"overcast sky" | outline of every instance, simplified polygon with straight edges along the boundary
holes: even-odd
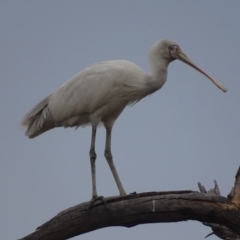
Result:
[[[11,240],[25,236],[64,209],[91,200],[91,182],[89,154],[91,128],[67,129],[54,129],[32,140],[26,138],[19,124],[26,112],[47,95],[53,92],[64,82],[89,64],[103,60],[116,59],[127,59],[133,61],[148,72],[150,68],[147,57],[148,49],[156,40],[168,38],[177,41],[186,54],[211,75],[228,87],[229,91],[224,94],[205,77],[180,61],[175,61],[169,65],[168,80],[162,89],[130,108],[126,108],[114,125],[112,148],[115,163],[125,190],[129,193],[134,191],[138,192],[176,190],[198,190],[197,185],[198,180],[208,189],[213,187],[213,179],[217,180],[223,197],[227,195],[233,185],[240,158],[240,103],[240,67],[239,63],[240,49],[240,0],[229,1],[213,0],[209,1],[129,0],[93,0],[65,1],[59,0],[23,1],[0,0],[0,64],[1,68],[0,75],[0,134],[0,239]],[[101,229],[72,239],[90,240],[95,239],[101,240],[144,239],[158,240],[193,239],[198,240],[203,239],[212,230],[198,222],[189,221],[175,224],[155,224],[141,225],[131,228],[116,227]],[[97,134],[97,189],[99,194],[107,197],[117,195],[118,191],[103,154],[104,150],[105,132],[104,128],[99,128]],[[219,238],[211,236],[212,240]]]

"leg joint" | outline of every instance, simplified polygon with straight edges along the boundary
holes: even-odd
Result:
[[[91,160],[91,161],[95,161],[97,157],[96,153],[94,149],[90,149],[89,155]]]
[[[113,161],[113,159],[112,154],[110,149],[106,149],[105,152],[105,154],[104,154],[107,160],[108,159],[109,161]]]

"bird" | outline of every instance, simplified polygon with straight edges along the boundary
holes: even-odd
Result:
[[[95,150],[95,144],[97,127],[102,122],[106,130],[106,137],[104,154],[107,162],[110,168],[121,196],[127,195],[126,194],[114,164],[111,148],[111,140],[113,125],[126,106],[135,104],[145,97],[153,93],[162,88],[167,79],[168,65],[172,62],[177,59],[192,67],[204,75],[214,84],[225,93],[228,89],[219,82],[211,77],[196,65],[192,61],[182,50],[176,42],[172,40],[160,40],[153,44],[149,51],[150,73],[147,73],[134,63],[127,60],[112,60],[96,63],[87,67],[74,76],[61,86],[54,92],[46,97],[36,105],[26,114],[21,123],[25,130],[25,135],[30,138],[34,138],[51,129],[58,127],[65,127],[63,128],[73,127],[77,128],[81,126],[90,125],[92,129],[90,149],[89,154],[91,167],[92,189],[92,196],[91,201],[98,199],[96,184],[96,171],[95,164],[97,157]]]

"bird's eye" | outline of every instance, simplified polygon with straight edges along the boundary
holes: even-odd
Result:
[[[173,48],[172,45],[171,47],[170,45],[169,50],[171,50],[172,52]]]

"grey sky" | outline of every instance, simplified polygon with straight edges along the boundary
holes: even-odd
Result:
[[[1,156],[0,181],[0,238],[5,240],[16,239],[24,236],[65,208],[90,200],[91,196],[91,182],[89,152],[91,128],[69,129],[54,129],[32,140],[27,139],[18,124],[26,112],[34,105],[87,65],[99,61],[113,59],[127,59],[136,63],[145,70],[149,71],[147,53],[150,46],[159,39],[168,38],[175,40],[190,58],[207,72],[228,87],[229,91],[224,94],[207,79],[199,73],[179,61],[170,64],[167,84],[159,91],[130,108],[126,108],[114,126],[112,149],[115,163],[124,187],[128,193],[133,192],[176,190],[197,190],[197,182],[201,181],[208,189],[212,187],[214,178],[218,181],[222,195],[227,195],[234,183],[234,177],[239,165],[240,149],[240,116],[239,109],[240,69],[239,65],[240,47],[240,4],[240,0],[224,1],[215,0],[207,1],[194,1],[190,0],[174,1],[164,0],[132,1],[126,0],[116,1],[112,0],[50,1],[21,1],[1,0],[0,5],[0,64],[1,68],[0,75],[1,86],[0,91],[0,152]],[[115,227],[103,229],[74,238],[83,240],[94,239],[153,239],[203,239],[211,230],[194,221],[174,224],[157,224],[141,225],[130,229]],[[99,128],[97,135],[97,185],[98,193],[105,196],[118,195],[118,190],[103,155],[105,135],[104,128]]]

